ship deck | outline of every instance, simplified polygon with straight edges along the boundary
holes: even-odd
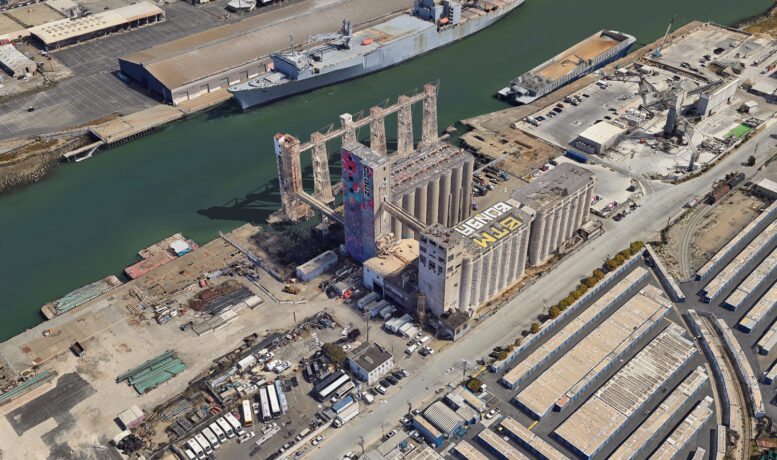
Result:
[[[563,53],[560,57],[538,72],[539,75],[552,81],[559,79],[574,69],[584,60],[591,60],[602,54],[621,43],[611,38],[599,35],[589,38],[577,44]]]

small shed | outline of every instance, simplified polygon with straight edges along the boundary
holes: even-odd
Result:
[[[328,269],[336,264],[338,260],[337,254],[330,249],[296,268],[297,277],[304,282],[308,282],[324,273]]]
[[[145,415],[141,409],[137,405],[133,405],[128,409],[122,412],[117,416],[121,424],[125,429],[129,429],[138,425],[145,420]]]

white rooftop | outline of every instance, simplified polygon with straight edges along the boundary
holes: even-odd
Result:
[[[626,130],[608,122],[601,122],[591,126],[579,134],[580,137],[590,140],[601,145],[605,144],[613,138],[621,135]]]

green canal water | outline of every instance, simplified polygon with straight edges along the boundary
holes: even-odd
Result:
[[[439,125],[441,129],[460,119],[507,107],[492,96],[511,79],[598,30],[606,28],[625,31],[638,37],[638,44],[649,42],[663,34],[669,20],[675,12],[681,25],[695,19],[729,24],[764,11],[774,0],[677,0],[529,0],[491,28],[459,43],[381,73],[295,97],[243,114],[231,105],[166,128],[157,133],[100,154],[80,164],[57,168],[46,180],[0,198],[0,337],[2,341],[43,321],[38,308],[73,289],[111,274],[120,274],[124,267],[136,261],[136,251],[178,231],[202,243],[247,222],[263,222],[279,203],[272,137],[276,132],[289,132],[306,141],[310,132],[337,121],[339,113],[356,112],[439,79]]]

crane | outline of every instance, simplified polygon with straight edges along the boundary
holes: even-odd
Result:
[[[674,21],[676,18],[677,14],[675,14],[669,24],[665,34],[660,45],[659,46],[652,54],[653,58],[657,58],[661,57],[661,51],[664,45],[669,34]]]
[[[337,44],[349,49],[351,48],[351,41],[353,32],[351,22],[347,20],[343,20],[343,25],[340,31],[333,33],[316,34],[307,36],[308,43],[321,41],[342,40],[342,43],[337,43]]]

